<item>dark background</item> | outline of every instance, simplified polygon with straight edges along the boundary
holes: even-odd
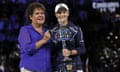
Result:
[[[54,26],[56,22],[56,19],[54,15],[54,9],[55,5],[59,2],[64,2],[69,5],[70,11],[70,20],[74,22],[77,25],[81,26],[84,35],[85,43],[87,49],[87,53],[86,54],[82,56],[83,63],[84,65],[84,69],[88,69],[89,71],[90,72],[120,72],[120,28],[120,19],[119,12],[120,14],[119,8],[116,8],[116,11],[114,12],[105,11],[107,12],[101,12],[98,10],[92,8],[92,2],[113,2],[115,1],[120,2],[119,0],[0,0],[0,72],[19,72],[19,67],[18,69],[19,61],[19,47],[17,39],[19,31],[21,26],[25,25],[26,21],[24,13],[26,8],[28,5],[29,4],[33,2],[39,2],[44,4],[46,8],[46,20],[47,24],[49,27],[50,28]],[[87,62],[88,59],[88,64]]]

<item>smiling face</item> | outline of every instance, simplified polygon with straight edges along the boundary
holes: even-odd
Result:
[[[45,20],[45,13],[43,9],[39,8],[35,8],[32,15],[29,16],[31,21],[32,21],[32,24],[36,25],[40,25],[44,24]]]
[[[68,22],[69,12],[68,10],[62,10],[57,12],[56,11],[55,15],[57,19],[59,24],[66,24]]]

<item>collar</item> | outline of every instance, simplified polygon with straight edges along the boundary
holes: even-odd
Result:
[[[33,24],[29,24],[28,27],[29,28],[34,29],[35,30],[33,26],[31,25]],[[43,32],[46,32],[46,30],[44,26],[42,28]]]
[[[74,26],[74,24],[70,21],[69,20],[67,25],[66,23],[66,27]],[[57,22],[56,26],[59,27],[59,24]]]

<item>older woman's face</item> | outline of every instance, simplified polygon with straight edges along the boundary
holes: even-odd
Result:
[[[32,22],[32,24],[44,24],[45,20],[45,14],[44,10],[40,9],[42,8],[37,8],[35,9],[34,9],[33,13],[30,17],[30,18]]]

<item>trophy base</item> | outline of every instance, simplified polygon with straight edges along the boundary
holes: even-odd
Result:
[[[83,70],[78,70],[75,72],[83,72]]]
[[[72,61],[72,59],[67,57],[62,60],[64,61]]]
[[[60,66],[60,70],[59,68],[60,71],[58,72],[77,72],[75,66],[76,68],[76,65],[74,61],[70,58],[65,58],[61,61]]]

